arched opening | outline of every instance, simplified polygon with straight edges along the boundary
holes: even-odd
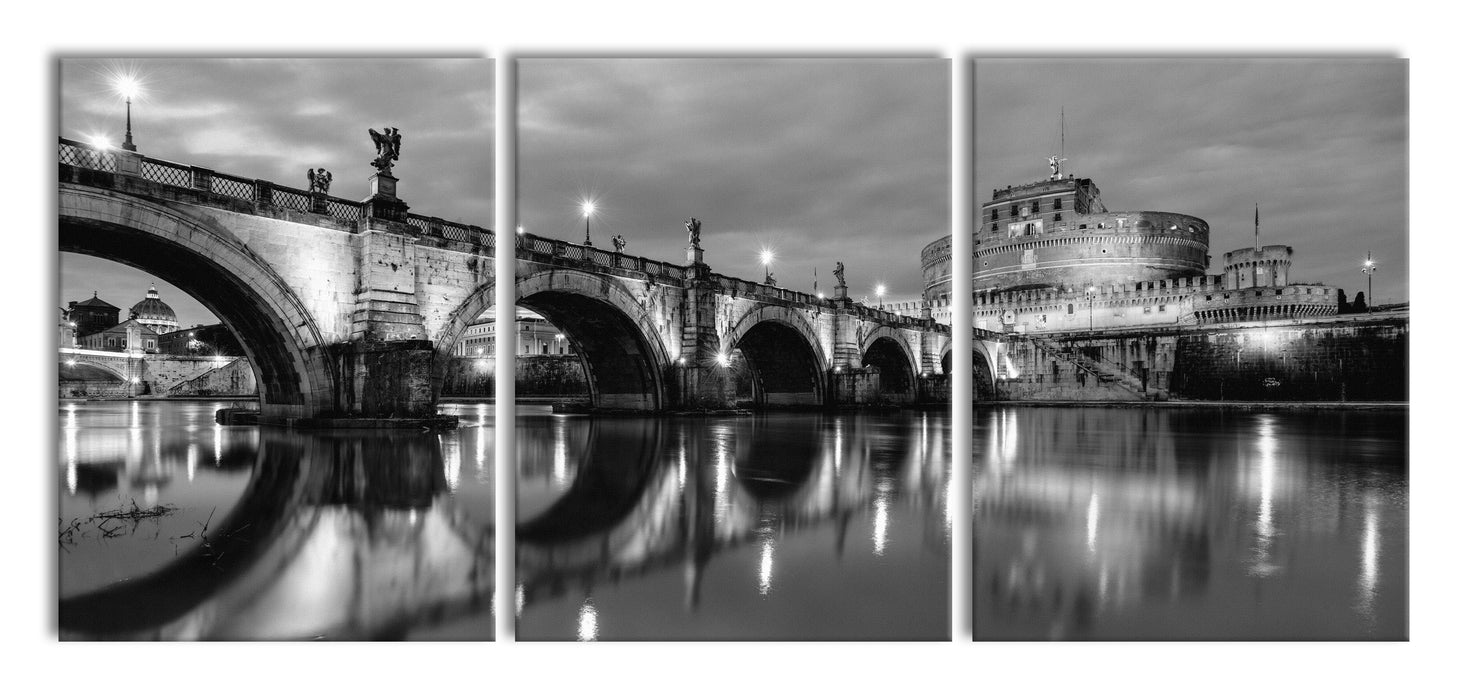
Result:
[[[862,356],[862,365],[879,369],[880,375],[878,391],[881,403],[904,405],[913,403],[916,399],[916,370],[906,350],[898,340],[889,336],[880,336],[873,340]]]
[[[611,303],[573,292],[547,290],[532,293],[519,299],[516,303],[547,323],[541,330],[531,329],[532,334],[554,331],[561,336],[569,355],[579,359],[590,406],[595,409],[652,411],[663,408],[663,392],[653,349],[641,329],[616,306]],[[530,342],[541,343],[533,335]]]
[[[976,350],[973,354],[972,363],[973,376],[972,385],[972,398],[974,402],[984,402],[996,400],[997,396],[994,377],[987,358],[982,352]],[[943,355],[940,363],[944,374],[949,376],[952,372],[952,350],[947,350]]]
[[[505,325],[513,335],[515,396],[517,404],[572,404],[589,406],[591,399],[584,364],[566,333],[535,312],[517,306],[513,318]],[[457,338],[446,344],[447,353],[439,382],[441,398],[452,400],[492,399],[495,395],[497,343],[497,308],[492,307],[461,329]]]
[[[97,257],[134,267],[178,287],[215,315],[238,340],[255,375],[263,415],[272,417],[321,415],[339,410],[335,378],[316,327],[295,295],[274,272],[230,234],[203,222],[187,219],[172,210],[140,200],[62,185],[59,213],[59,250]]]
[[[815,347],[796,327],[775,320],[763,320],[752,324],[735,342],[732,350],[738,351],[748,364],[751,390],[754,403],[763,408],[823,406],[825,396],[823,375]]]

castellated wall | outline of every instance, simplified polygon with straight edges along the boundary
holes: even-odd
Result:
[[[1063,221],[1050,221],[1041,216],[1031,221],[1012,223],[975,249],[974,286],[978,288],[1002,289],[1025,285],[1043,285],[1052,287],[1082,289],[1090,285],[1123,284],[1202,275],[1208,266],[1208,224],[1195,216],[1155,211],[1135,211],[1073,216]]]

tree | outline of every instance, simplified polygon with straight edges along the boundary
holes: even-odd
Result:
[[[1338,313],[1343,314],[1350,313],[1350,306],[1344,289],[1337,288],[1337,293]]]
[[[1352,313],[1364,313],[1368,310],[1365,293],[1359,290],[1352,304]]]

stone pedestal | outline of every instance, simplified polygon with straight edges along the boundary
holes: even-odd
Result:
[[[833,298],[838,299],[845,299],[849,297],[847,292],[848,288],[845,284],[838,284],[834,289]]]
[[[142,156],[135,151],[123,150],[113,151],[116,165],[117,173],[136,176],[140,175],[141,168]]]
[[[389,174],[380,172],[373,175],[369,180],[369,187],[371,194],[363,203],[366,207],[367,216],[388,221],[405,222],[409,206],[396,196],[396,190],[398,179]]]
[[[333,346],[341,389],[340,405],[348,416],[376,418],[424,418],[436,415],[436,405],[432,377],[433,346],[428,340],[401,340],[387,341],[362,339]]]
[[[691,245],[686,248],[687,254],[687,265],[703,265],[703,250],[699,246]]]

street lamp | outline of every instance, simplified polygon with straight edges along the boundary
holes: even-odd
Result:
[[[765,268],[765,279],[764,284],[771,285],[775,284],[770,271],[770,266],[774,259],[774,250],[767,248],[763,248],[760,253],[760,262]]]
[[[878,308],[880,311],[883,307],[882,300],[887,291],[885,285],[880,283],[875,287],[875,292],[878,298]]]
[[[590,216],[595,212],[595,203],[589,199],[583,201],[581,205],[581,209],[586,222],[586,233],[584,246],[592,246],[592,241],[590,235]]]
[[[1087,289],[1087,296],[1089,304],[1089,329],[1094,332],[1094,302],[1096,287],[1090,285]]]
[[[1368,254],[1360,271],[1367,276],[1368,282],[1368,300],[1367,310],[1370,311],[1372,304],[1372,276],[1377,268],[1369,249]]]
[[[125,138],[121,148],[128,151],[137,151],[136,147],[132,140],[131,123],[131,101],[138,93],[140,89],[140,83],[135,76],[124,74],[116,77],[114,81],[114,89],[117,93],[125,98],[126,110],[126,123]]]

